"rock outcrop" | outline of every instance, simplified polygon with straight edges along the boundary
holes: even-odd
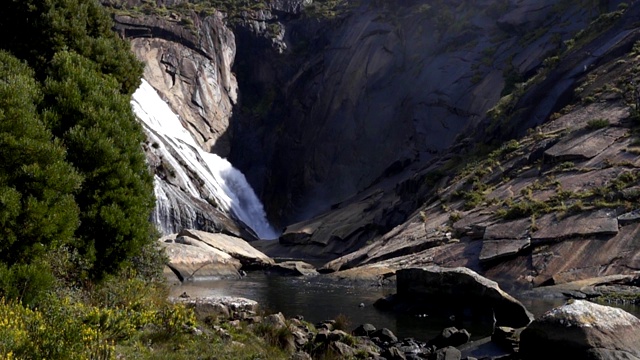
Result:
[[[173,272],[179,281],[187,281],[226,278],[240,278],[239,271],[242,265],[239,260],[235,259],[230,255],[194,239],[180,237],[176,238],[170,235],[161,238],[160,243],[169,259],[167,266],[170,271],[164,271],[167,275]]]
[[[159,241],[169,259],[168,267],[180,281],[186,281],[228,278],[241,278],[240,272],[241,268],[250,269],[262,269],[273,265],[273,260],[252,247],[243,239],[219,233],[208,233],[200,231],[187,229],[178,234],[174,234],[162,237]]]
[[[273,260],[261,252],[252,247],[248,242],[240,238],[218,233],[210,233],[196,230],[186,229],[178,234],[176,238],[189,239],[201,242],[213,248],[228,254],[242,263],[242,266],[248,269],[261,269],[266,268],[274,264]]]
[[[160,92],[171,107],[180,117],[184,125],[190,132],[205,151],[213,151],[224,158],[229,155],[230,147],[228,130],[229,122],[238,94],[237,80],[231,70],[235,56],[236,46],[233,32],[225,25],[222,14],[217,12],[202,19],[194,14],[171,19],[157,16],[133,17],[120,15],[115,17],[116,30],[121,32],[123,36],[131,38],[132,49],[138,58],[145,63],[144,77],[154,88]],[[192,29],[186,27],[181,21],[184,17],[195,23]]]
[[[470,317],[477,321],[488,322],[490,326],[507,326],[516,328],[527,326],[534,318],[520,302],[499,288],[497,283],[485,278],[466,268],[443,268],[435,266],[430,267],[401,269],[396,272],[397,292],[390,300],[378,304],[388,308],[407,309],[416,314],[444,315],[462,318],[463,316]]]
[[[640,326],[640,319],[620,309],[601,305],[582,300],[573,300],[563,306],[553,309],[537,319],[522,332],[520,343],[520,353],[523,359],[563,359],[570,358],[593,359],[640,359],[640,334],[637,330]]]

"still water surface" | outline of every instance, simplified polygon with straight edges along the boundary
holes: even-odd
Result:
[[[177,296],[185,292],[191,296],[232,296],[248,298],[257,301],[263,309],[274,312],[281,312],[288,317],[300,315],[307,321],[314,323],[329,319],[334,319],[341,314],[347,316],[352,328],[364,323],[370,323],[379,328],[387,327],[400,338],[412,337],[418,340],[425,341],[435,337],[445,326],[462,326],[470,332],[473,338],[479,338],[490,335],[486,333],[486,328],[475,327],[470,323],[457,323],[444,317],[438,320],[432,317],[421,317],[414,315],[402,315],[378,310],[372,305],[376,300],[396,292],[394,287],[386,287],[363,285],[324,280],[320,277],[297,278],[293,277],[269,276],[259,272],[254,272],[239,280],[202,281],[184,284],[173,288],[171,295]],[[563,304],[565,300],[561,298],[546,298],[512,294],[522,302],[536,317],[554,307]],[[640,316],[640,309],[636,307],[629,307],[625,309]]]

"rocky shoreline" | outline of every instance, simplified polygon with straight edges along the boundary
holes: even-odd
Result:
[[[281,313],[265,314],[258,303],[249,299],[229,297],[210,297],[192,298],[187,294],[171,299],[193,308],[197,316],[208,323],[215,322],[214,330],[223,338],[231,341],[228,328],[248,327],[268,337],[291,354],[291,359],[374,359],[378,360],[431,359],[504,359],[521,360],[546,358],[555,359],[579,358],[584,359],[640,359],[639,319],[623,310],[582,300],[570,300],[564,305],[553,309],[522,327],[495,326],[490,336],[472,341],[472,335],[464,328],[450,327],[444,328],[439,335],[430,339],[398,338],[391,330],[366,323],[351,327],[346,316],[311,324],[301,316],[287,318]]]
[[[380,310],[429,317],[448,316],[455,325],[443,328],[439,335],[431,338],[399,338],[389,329],[371,324],[349,324],[349,314],[325,321],[310,324],[301,315],[287,318],[280,312],[268,314],[255,300],[231,297],[193,297],[186,293],[171,299],[194,309],[197,316],[213,327],[220,337],[231,340],[230,328],[249,328],[290,353],[292,359],[375,359],[379,360],[426,359],[505,359],[522,360],[546,358],[555,359],[640,359],[640,319],[618,308],[597,304],[588,300],[609,301],[634,301],[640,297],[640,274],[612,276],[532,289],[527,293],[533,297],[561,297],[568,299],[564,305],[554,308],[535,318],[522,303],[501,289],[498,284],[466,268],[447,268],[435,266],[401,269],[389,274],[388,269],[381,268],[368,274],[353,271],[341,277],[336,274],[319,275],[312,265],[297,261],[285,261],[278,263],[255,250],[240,251],[226,240],[227,247],[221,246],[221,242],[203,241],[209,246],[232,256],[241,266],[231,261],[213,262],[206,266],[190,266],[201,269],[219,267],[224,263],[235,269],[238,278],[242,276],[242,268],[263,271],[273,276],[319,276],[328,281],[365,281],[370,284],[385,285],[395,284],[398,293],[378,300],[374,305]],[[195,239],[211,239],[219,235],[184,231],[171,242],[162,241],[169,248],[197,246]],[[473,321],[475,330],[481,329],[489,336],[479,337],[461,326]],[[173,273],[185,262],[174,256],[169,263]],[[189,279],[198,279],[195,271]]]

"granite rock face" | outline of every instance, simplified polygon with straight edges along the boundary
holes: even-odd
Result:
[[[160,244],[169,259],[167,266],[181,282],[188,281],[213,279],[228,278],[240,278],[239,270],[242,266],[239,260],[224,252],[209,246],[201,242],[183,238],[174,238],[170,235],[160,239]],[[166,270],[164,274],[169,274]]]
[[[597,9],[555,1],[479,2],[451,1],[436,9],[414,1],[402,1],[392,8],[377,0],[334,10],[333,16],[315,18],[305,12],[306,0],[272,1],[267,8],[241,14],[234,24],[221,13],[179,15],[175,18],[116,16],[116,29],[132,40],[134,50],[147,65],[145,76],[162,92],[203,147],[231,159],[246,175],[265,203],[271,218],[287,229],[277,245],[268,247],[275,253],[332,260],[319,270],[327,272],[377,265],[392,270],[432,265],[465,266],[493,279],[504,279],[525,286],[559,283],[640,269],[639,224],[636,218],[638,195],[637,180],[640,161],[632,132],[630,74],[637,62],[632,50],[640,35],[636,25],[640,7],[617,8],[619,1],[608,2]],[[186,226],[252,238],[250,234],[217,214],[214,205],[196,201],[194,207],[180,207],[172,216],[177,229]],[[572,44],[570,40],[581,30],[590,35]],[[193,20],[193,30],[181,23],[181,15]],[[175,196],[176,204],[192,201],[186,196]],[[170,6],[181,1],[165,0],[157,2]],[[164,193],[179,192],[179,183]],[[154,165],[163,160],[150,158]]]
[[[235,58],[236,46],[233,32],[225,25],[222,14],[216,13],[205,18],[193,17],[197,31],[191,31],[180,24],[178,19],[172,20],[153,16],[138,18],[123,16],[115,16],[116,28],[126,37],[131,37],[132,49],[138,58],[145,63],[144,77],[165,99],[182,120],[184,125],[190,132],[205,151],[213,151],[223,157],[228,156],[230,148],[228,129],[231,115],[238,96],[238,87],[236,79],[231,69]]]

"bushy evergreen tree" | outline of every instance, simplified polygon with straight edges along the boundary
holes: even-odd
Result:
[[[103,73],[112,75],[116,78],[123,93],[132,94],[140,83],[142,66],[130,51],[128,44],[122,40],[111,30],[113,23],[105,9],[95,0],[3,0],[0,6],[0,32],[3,38],[0,44],[19,58],[27,61],[36,72],[37,77],[41,82],[46,76],[49,64],[57,52],[64,50],[72,50],[95,62]]]
[[[100,72],[95,63],[74,52],[61,51],[54,56],[50,69],[50,75],[45,84],[45,93],[56,99],[49,121],[55,133],[61,136],[68,149],[68,158],[84,176],[83,186],[75,199],[81,210],[81,223],[77,233],[80,249],[95,262],[95,273],[112,272],[124,261],[138,253],[149,240],[152,229],[149,219],[154,200],[151,176],[147,167],[140,145],[144,138],[141,127],[136,121],[130,107],[130,97],[118,92],[118,83],[111,77]]]
[[[77,172],[65,159],[65,150],[61,144],[44,125],[37,111],[37,105],[42,98],[38,83],[34,80],[32,71],[17,59],[4,51],[0,51],[0,260],[11,265],[17,262],[28,262],[49,248],[59,246],[70,241],[78,225],[78,211],[73,194],[80,186],[81,177]]]
[[[85,256],[93,276],[98,278],[116,270],[153,241],[153,227],[149,220],[154,201],[152,178],[147,168],[141,146],[144,137],[140,125],[136,122],[129,103],[131,95],[139,83],[143,67],[130,52],[128,44],[111,30],[112,21],[97,0],[5,0],[0,6],[0,31],[4,35],[0,47],[28,65],[23,64],[4,52],[1,60],[5,76],[0,102],[5,107],[2,119],[8,118],[6,134],[0,141],[0,236],[4,237],[0,246],[0,261],[11,262],[26,257],[36,257],[38,249],[69,243]],[[11,73],[22,74],[20,79],[10,78]]]

